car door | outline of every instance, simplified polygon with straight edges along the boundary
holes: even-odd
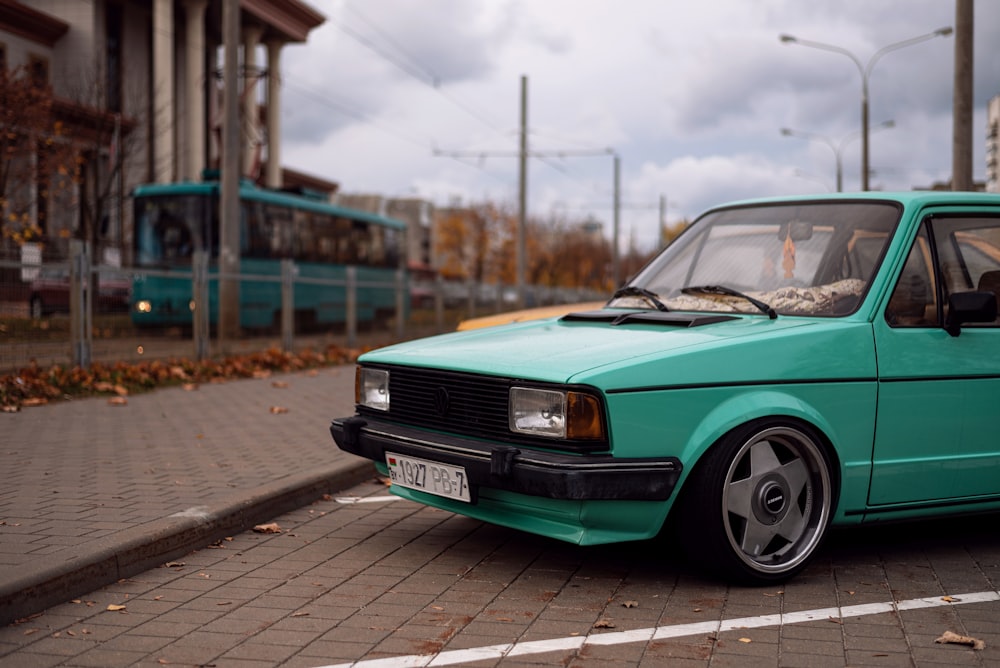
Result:
[[[882,316],[874,324],[879,377],[877,421],[869,502],[872,506],[929,501],[944,504],[982,500],[1000,493],[1000,437],[997,432],[997,421],[1000,416],[1000,327],[997,322],[965,324],[956,337],[944,329],[950,294],[979,290],[1000,291],[1000,211],[967,211],[958,213],[937,213],[925,216]]]

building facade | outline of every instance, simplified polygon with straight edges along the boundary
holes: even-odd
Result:
[[[303,42],[325,18],[301,0],[3,0],[0,4],[0,65],[11,77],[27,76],[50,95],[51,126],[47,133],[4,115],[0,122],[24,140],[2,157],[15,177],[3,186],[4,248],[8,251],[28,239],[39,243],[55,256],[71,237],[90,241],[101,256],[128,262],[132,231],[126,196],[137,184],[200,180],[205,169],[221,165],[222,92],[229,83],[222,80],[222,37],[223,3],[230,2],[238,9],[240,30],[239,69],[241,141],[241,174],[271,187],[283,187],[287,181],[332,193],[337,185],[282,170],[280,120],[281,98],[281,52],[285,44]]]

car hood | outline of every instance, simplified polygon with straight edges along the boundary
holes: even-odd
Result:
[[[553,382],[591,383],[608,388],[725,382],[752,382],[779,378],[798,379],[874,377],[873,346],[870,324],[842,320],[783,316],[774,320],[754,315],[623,312],[608,309],[551,320],[534,321],[431,337],[376,350],[363,356],[360,361],[428,367]],[[836,355],[824,354],[825,348],[838,350]],[[637,314],[632,318],[619,318],[623,314]]]

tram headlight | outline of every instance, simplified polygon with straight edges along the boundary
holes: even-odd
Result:
[[[152,303],[148,300],[140,300],[135,303],[135,310],[140,313],[151,313],[152,309]]]

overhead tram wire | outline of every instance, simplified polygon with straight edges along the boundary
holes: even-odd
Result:
[[[433,155],[437,155],[438,151],[430,139],[418,139],[376,121],[367,114],[342,102],[336,101],[292,79],[286,77],[284,81],[286,88],[292,89],[346,116],[371,126],[384,133],[428,151]],[[456,161],[466,166],[477,169],[494,179],[501,182],[506,182],[506,179],[474,163],[456,158]],[[471,157],[481,157],[477,155]]]
[[[393,54],[382,48],[369,38],[340,22],[328,18],[329,22],[336,26],[347,35],[409,76],[434,90],[456,106],[498,134],[504,134],[504,130],[485,113],[460,100],[442,86],[442,79],[436,72],[422,64],[385,31],[381,29],[348,2],[345,7],[382,39],[394,48],[400,55]]]
[[[326,106],[354,119],[361,121],[397,138],[425,149],[432,148],[430,140],[419,140],[377,122],[364,112],[341,102],[335,101],[285,76],[284,83],[285,87],[293,89],[310,98]]]

